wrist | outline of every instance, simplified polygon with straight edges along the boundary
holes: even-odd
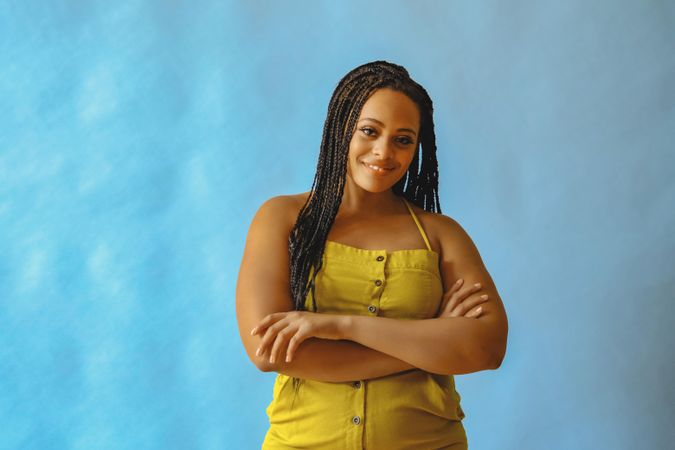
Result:
[[[338,319],[338,327],[340,339],[344,339],[349,340],[351,335],[352,321],[352,315],[341,315]]]

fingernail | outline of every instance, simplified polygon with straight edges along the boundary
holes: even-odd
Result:
[[[477,313],[483,312],[482,311],[482,307],[478,307],[480,308],[477,308]]]
[[[489,297],[487,296],[489,295],[485,294],[480,297],[480,298],[484,300],[485,300]]]
[[[255,334],[255,333],[257,329],[257,327],[253,328],[251,331],[251,335]]]
[[[461,278],[457,280],[456,284],[459,284],[463,282],[463,281]]]
[[[269,361],[270,363],[274,363],[274,356],[270,356]]]
[[[287,355],[285,359],[286,362],[289,362],[290,361],[290,357]]]
[[[256,355],[259,356],[261,355],[261,350],[259,347],[256,352]]]
[[[477,288],[480,288],[481,286],[481,284],[480,283],[476,283],[474,286]]]

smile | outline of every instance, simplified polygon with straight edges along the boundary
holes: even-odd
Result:
[[[371,165],[364,163],[362,163],[370,172],[378,175],[382,175],[387,174],[393,170],[394,169],[387,169],[381,168]]]

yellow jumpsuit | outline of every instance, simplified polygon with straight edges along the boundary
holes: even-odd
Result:
[[[302,379],[296,394],[291,377],[278,372],[273,389],[273,399],[266,409],[270,424],[262,445],[263,450],[289,449],[366,450],[427,449],[468,449],[467,438],[462,422],[465,415],[460,405],[460,394],[455,390],[454,376],[433,374],[417,368],[374,379],[337,383]],[[439,255],[431,249],[427,236],[413,210],[403,199],[426,244],[427,249],[409,249],[390,252],[353,247],[330,240],[326,242],[321,270],[317,274],[315,288],[317,313],[377,316],[402,319],[426,319],[436,317],[442,298],[443,290],[439,268]],[[310,292],[305,303],[306,310],[312,311]]]

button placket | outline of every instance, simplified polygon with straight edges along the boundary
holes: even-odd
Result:
[[[353,426],[364,425],[366,417],[365,414],[365,397],[367,386],[367,381],[357,380],[351,383],[354,397],[354,408],[352,411],[351,421]],[[354,437],[355,443],[360,443],[363,438],[362,432],[364,431],[362,427],[353,430],[355,434],[351,435]],[[352,448],[360,448],[362,447],[357,445],[356,447],[349,447]]]
[[[374,259],[379,263],[377,269],[377,276],[379,277],[374,280],[374,286],[381,287],[384,283],[385,274],[386,254],[379,254]],[[367,305],[368,312],[376,316],[378,312],[378,305],[377,307],[378,300],[381,294],[381,289],[378,293],[376,290],[377,294],[373,300],[373,304]]]

